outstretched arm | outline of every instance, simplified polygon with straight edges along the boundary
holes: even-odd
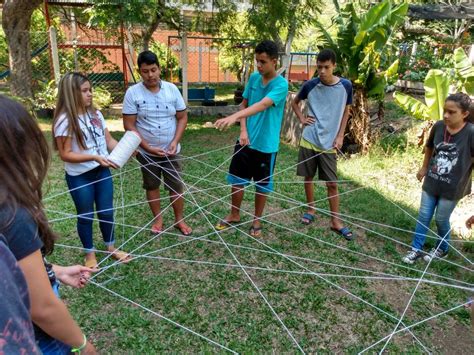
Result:
[[[221,129],[221,130],[229,127],[234,124],[238,121],[242,119],[256,114],[265,110],[274,104],[273,100],[267,97],[254,104],[227,117],[217,120],[215,123],[216,128]]]
[[[32,321],[44,331],[52,337],[74,348],[79,348],[83,344],[84,338],[82,331],[71,316],[65,304],[58,298],[54,294],[48,278],[40,251],[37,251],[25,257],[18,262],[27,282],[31,305],[31,315]],[[95,353],[94,347],[89,342],[82,353]]]

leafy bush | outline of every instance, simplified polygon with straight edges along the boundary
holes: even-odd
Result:
[[[47,83],[39,82],[39,90],[35,93],[35,97],[33,105],[35,109],[55,109],[58,91],[54,80],[52,80]]]
[[[403,80],[418,81],[423,82],[431,69],[442,69],[449,66],[452,59],[452,53],[448,53],[446,49],[439,49],[436,55],[433,46],[418,45],[416,54],[413,58],[409,53],[403,51],[400,60],[398,72],[399,74],[399,78]]]
[[[103,109],[108,107],[112,102],[112,96],[110,92],[105,88],[99,86],[95,86],[93,90],[93,100],[94,104],[97,108],[102,110]]]

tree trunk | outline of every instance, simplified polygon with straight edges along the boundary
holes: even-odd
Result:
[[[285,42],[284,53],[282,57],[282,61],[281,63],[283,68],[285,68],[285,77],[288,81],[289,77],[290,71],[291,46],[295,36],[296,32],[296,15],[292,20],[288,28],[288,32],[287,37]]]
[[[362,87],[354,87],[354,98],[352,108],[352,113],[348,123],[349,131],[349,139],[360,147],[360,151],[364,154],[368,152],[370,141],[370,119],[367,94]]]
[[[30,35],[29,33],[31,21],[31,16],[34,10],[42,4],[43,0],[5,0],[3,5],[2,26],[5,33],[9,51],[10,79],[10,90],[13,95],[32,98],[33,94],[31,86],[32,79],[30,41]]]
[[[152,40],[152,38],[153,34],[159,26],[162,16],[161,12],[157,11],[156,11],[153,18],[152,22],[150,23],[149,27],[142,31],[143,51],[149,50],[150,41]]]
[[[379,121],[383,121],[385,116],[385,101],[382,99],[378,101],[378,105],[377,118]]]

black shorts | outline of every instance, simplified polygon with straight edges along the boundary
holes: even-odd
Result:
[[[266,153],[253,149],[248,146],[243,147],[237,142],[234,149],[234,154],[232,158],[227,179],[228,182],[233,185],[249,185],[252,178],[256,184],[257,191],[261,193],[267,193],[273,191],[273,174],[277,153]]]

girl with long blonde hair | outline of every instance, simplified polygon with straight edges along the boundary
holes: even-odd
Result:
[[[60,158],[65,162],[66,181],[77,211],[77,230],[85,252],[85,265],[89,267],[96,267],[97,263],[93,241],[94,203],[96,208],[102,237],[107,249],[115,259],[125,262],[129,260],[129,255],[115,248],[114,240],[113,183],[110,168],[118,168],[115,164],[107,159],[109,153],[117,143],[108,130],[103,115],[93,106],[91,83],[86,76],[75,72],[65,74],[59,83],[58,98],[53,124],[54,147],[58,150]]]

